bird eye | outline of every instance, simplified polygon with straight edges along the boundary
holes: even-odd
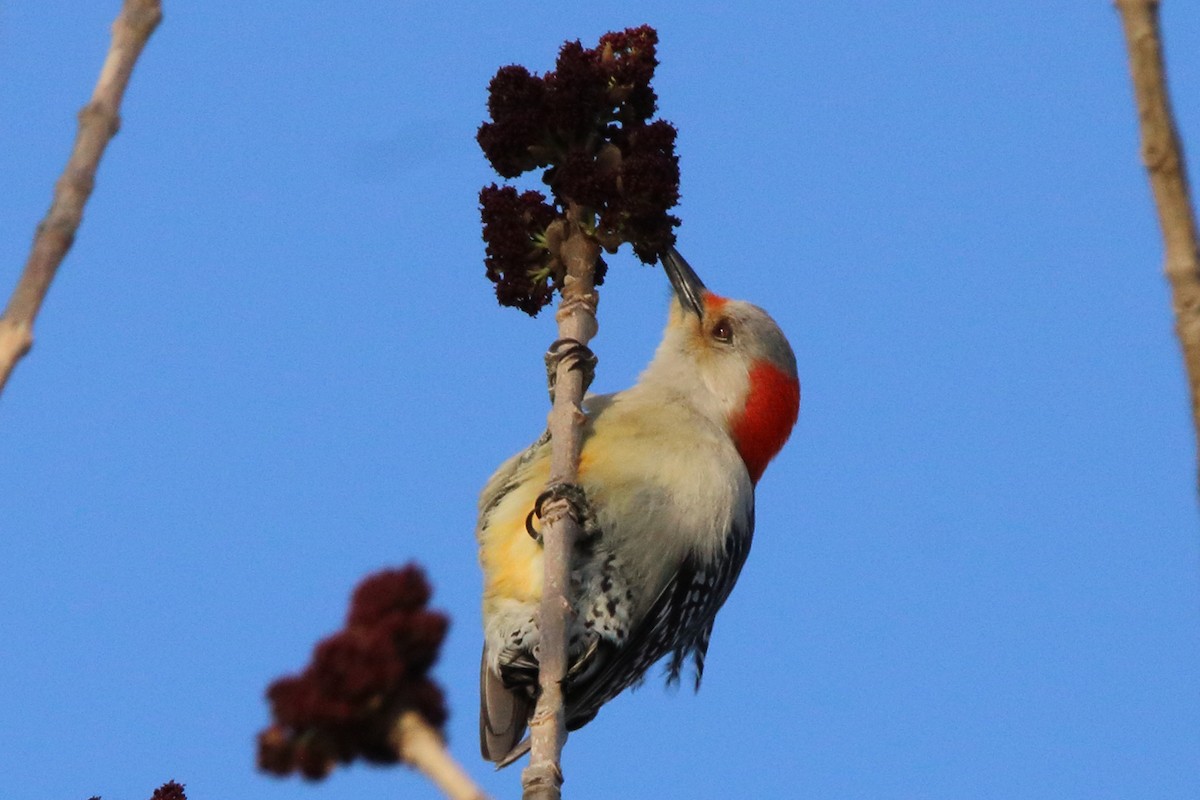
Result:
[[[723,343],[731,343],[733,336],[733,328],[732,324],[728,318],[721,318],[712,329],[712,335],[714,339]]]

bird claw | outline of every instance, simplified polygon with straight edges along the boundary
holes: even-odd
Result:
[[[545,356],[548,388],[551,402],[554,402],[559,364],[567,360],[569,370],[579,370],[583,377],[583,388],[585,393],[593,380],[598,359],[586,345],[573,338],[562,338],[553,342]]]
[[[534,519],[542,520],[544,506],[551,501],[562,500],[567,503],[569,516],[578,524],[583,535],[583,542],[588,541],[598,533],[589,501],[582,486],[572,483],[559,483],[548,488],[537,497],[533,508],[526,517],[525,522],[526,531],[540,546],[543,542],[542,533],[534,527]]]

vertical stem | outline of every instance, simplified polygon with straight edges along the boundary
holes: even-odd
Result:
[[[1194,428],[1200,440],[1200,248],[1197,243],[1197,227],[1191,204],[1185,161],[1170,106],[1158,20],[1159,0],[1114,0],[1121,17],[1129,54],[1130,68],[1140,124],[1142,155],[1154,196],[1164,243],[1165,272],[1171,287],[1176,333],[1181,345],[1191,396]]]
[[[92,191],[98,164],[109,142],[120,126],[119,109],[135,63],[162,16],[160,0],[126,0],[112,27],[112,41],[91,99],[79,113],[77,136],[65,169],[56,184],[51,206],[45,218],[39,223],[27,262],[0,321],[0,394],[17,362],[28,352],[33,342],[33,325],[52,280],[71,245],[81,221],[84,207]]]
[[[530,724],[531,762],[522,774],[523,800],[559,800],[563,778],[559,758],[567,737],[562,681],[567,669],[567,633],[573,610],[569,596],[571,555],[579,528],[564,500],[545,505],[543,534],[545,574],[539,616],[539,666],[540,696]],[[557,317],[559,338],[572,338],[585,345],[596,334],[596,296],[593,279],[600,246],[581,229],[579,209],[572,204],[568,214],[568,234],[560,252],[567,270]],[[582,403],[584,388],[581,371],[572,369],[568,358],[558,364],[554,403],[548,422],[552,447],[549,486],[577,482],[583,420]]]
[[[418,712],[409,710],[402,713],[397,722],[393,735],[393,741],[402,760],[426,776],[451,800],[490,800],[485,793],[450,755],[441,736],[425,720]]]

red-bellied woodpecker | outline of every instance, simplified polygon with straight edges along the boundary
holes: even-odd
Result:
[[[571,665],[565,683],[567,728],[574,730],[590,721],[604,703],[640,680],[650,666],[669,653],[668,682],[677,682],[687,656],[693,657],[698,688],[715,616],[732,589],[749,552],[754,525],[754,487],[766,467],[787,440],[797,418],[800,396],[795,357],[781,329],[760,307],[711,294],[684,259],[674,249],[662,260],[675,294],[661,345],[635,385],[616,394],[587,397],[578,487],[571,487],[584,532],[573,556],[571,594],[575,615],[569,627],[568,660]],[[483,612],[485,638],[481,671],[481,746],[484,757],[504,766],[527,751],[523,736],[537,694],[538,608],[543,582],[542,548],[532,524],[549,474],[549,437],[544,435],[528,449],[502,464],[481,493],[477,534],[484,577]]]

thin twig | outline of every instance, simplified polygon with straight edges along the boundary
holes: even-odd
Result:
[[[423,774],[439,788],[449,800],[490,800],[489,796],[477,785],[449,753],[441,736],[415,711],[406,711],[400,716],[393,734],[393,741],[403,761]]]
[[[545,504],[543,536],[544,580],[539,613],[539,672],[540,696],[530,724],[531,748],[530,765],[522,772],[523,800],[559,800],[563,778],[560,765],[561,751],[567,737],[562,681],[567,669],[567,631],[572,614],[569,587],[571,553],[579,533],[577,522],[570,516],[568,502],[562,500]],[[578,209],[572,205],[568,215],[568,234],[560,253],[567,269],[557,318],[559,339],[572,339],[586,345],[596,333],[596,295],[592,278],[599,253],[599,245],[581,229]],[[584,390],[582,371],[572,368],[568,358],[558,364],[554,403],[548,422],[552,446],[549,486],[577,482],[584,416],[581,407]]]
[[[1130,66],[1140,125],[1142,155],[1156,203],[1164,243],[1165,271],[1171,287],[1176,332],[1180,342],[1191,393],[1194,429],[1200,442],[1200,250],[1194,213],[1191,205],[1185,161],[1170,105],[1158,20],[1159,0],[1114,0],[1121,17],[1129,54]]]
[[[51,207],[38,226],[27,262],[0,321],[0,394],[15,365],[31,348],[33,341],[33,325],[49,287],[74,238],[82,218],[84,206],[93,189],[97,167],[110,139],[116,134],[120,124],[119,109],[135,63],[162,16],[160,0],[126,0],[112,27],[112,42],[91,99],[78,114],[79,127],[71,155],[56,185]]]

